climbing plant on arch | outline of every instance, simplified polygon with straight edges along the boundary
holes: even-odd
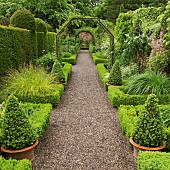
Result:
[[[114,36],[112,32],[103,24],[99,18],[91,17],[81,17],[77,16],[72,18],[71,19],[64,23],[60,30],[57,32],[56,39],[56,54],[58,59],[59,57],[59,53],[60,45],[59,38],[66,28],[67,28],[71,25],[73,21],[86,21],[90,20],[93,21],[97,21],[97,24],[100,25],[101,28],[109,35],[110,39],[110,62],[112,62],[108,65],[112,66],[114,62]],[[79,35],[80,32],[87,32],[87,30],[82,30],[86,28],[81,28],[83,29],[80,29],[76,35]],[[88,34],[89,33],[91,34],[93,38],[96,38],[94,33],[93,32],[88,30]]]

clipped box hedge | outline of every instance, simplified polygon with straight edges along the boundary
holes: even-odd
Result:
[[[107,69],[105,68],[104,64],[97,64],[97,69],[99,77],[103,85],[105,90],[107,90],[106,82],[107,83],[108,82],[108,78],[105,77],[106,74],[109,73]]]
[[[74,65],[76,64],[76,61],[77,57],[75,53],[74,55],[70,55],[72,56],[68,58],[62,58],[62,62],[66,62],[71,64]]]
[[[93,55],[92,54],[92,58],[95,64],[96,65],[100,63],[108,64],[106,63],[108,63],[108,59],[102,58],[98,58],[97,56]]]
[[[137,159],[137,169],[140,170],[170,170],[170,153],[157,152],[145,151],[144,152],[140,152]]]
[[[60,85],[57,85],[56,91],[52,93],[44,95],[40,95],[30,96],[26,95],[28,96],[22,96],[15,94],[15,95],[19,100],[23,102],[38,103],[48,103],[52,104],[53,107],[57,106],[59,104],[60,100],[61,97],[64,91],[64,86],[62,84],[58,84]]]
[[[109,86],[108,89],[108,97],[113,107],[119,107],[121,105],[135,105],[133,106],[144,104],[146,100],[148,95],[135,95],[125,94],[123,91],[125,87],[123,86]],[[161,97],[158,97],[159,101],[159,104],[165,104],[170,103],[170,95],[161,95]]]
[[[132,136],[133,136],[135,125],[137,121],[139,112],[144,109],[144,105],[135,106],[129,105],[121,105],[118,109],[118,117],[122,131],[126,136],[128,142],[129,142],[129,138]],[[170,149],[170,128],[164,128],[166,135],[166,143],[167,145],[166,147],[169,151]],[[163,110],[167,107],[170,107],[169,105],[160,105],[160,109]]]
[[[31,161],[30,161],[26,159],[22,160],[17,160],[13,159],[5,160],[1,155],[0,157],[0,170],[32,170],[32,166]]]
[[[25,103],[24,102],[23,107],[25,111],[27,115],[28,114],[29,119],[32,126],[36,135],[37,139],[40,139],[41,138],[48,127],[50,119],[50,117],[52,110],[52,105],[50,104],[37,104],[29,103]]]
[[[64,72],[66,82],[68,82],[69,79],[71,75],[72,68],[72,64],[66,63],[63,67],[63,74]]]

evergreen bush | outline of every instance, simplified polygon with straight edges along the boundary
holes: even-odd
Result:
[[[3,121],[3,143],[5,148],[11,150],[22,149],[26,147],[31,146],[35,141],[35,135],[33,131],[33,129],[30,123],[28,118],[23,110],[20,105],[18,99],[14,95],[10,95],[8,99],[6,104],[5,109]]]
[[[41,19],[39,18],[35,18],[36,31],[38,32],[42,32],[47,33],[47,26],[45,22]]]
[[[23,9],[21,10],[19,10],[15,11],[13,15],[11,16],[10,21],[10,25],[14,27],[17,27],[30,30],[35,31],[35,21],[34,17],[29,10]]]
[[[145,103],[145,106],[143,111],[140,111],[138,120],[136,124],[135,131],[133,135],[133,138],[136,143],[142,146],[151,147],[157,147],[162,146],[165,139],[164,133],[163,124],[160,114],[160,112],[158,104],[158,100],[154,94],[150,94],[147,99]]]
[[[65,76],[63,72],[62,67],[59,61],[57,60],[56,60],[53,65],[51,73],[56,77],[56,81],[57,80],[60,82],[65,82]]]
[[[114,85],[122,85],[122,83],[121,71],[120,67],[119,62],[120,61],[116,60],[112,67],[112,68],[110,72],[109,78],[108,79],[108,83]]]

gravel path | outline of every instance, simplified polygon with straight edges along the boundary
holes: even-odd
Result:
[[[82,50],[79,55],[77,61],[77,65],[73,66],[72,76],[66,91],[63,96],[60,104],[53,112],[51,116],[51,122],[49,127],[40,143],[36,149],[36,157],[33,164],[33,169],[36,170],[135,170],[136,168],[134,163],[131,149],[128,145],[124,135],[122,134],[117,116],[117,110],[111,107],[110,103],[108,102],[107,93],[103,88],[98,77],[95,65],[93,63],[88,51]]]

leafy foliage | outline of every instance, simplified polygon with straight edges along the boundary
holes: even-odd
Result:
[[[119,64],[119,62],[120,61],[116,60],[112,67],[111,71],[110,72],[109,78],[108,79],[108,83],[114,85],[122,85],[122,81],[121,72]]]
[[[132,76],[136,74],[138,74],[139,70],[138,72],[138,68],[136,64],[132,64],[128,66],[123,67],[125,66],[122,66],[121,69],[122,79],[127,79]]]
[[[160,72],[156,72],[150,71],[142,74],[138,74],[131,77],[130,77],[128,82],[127,83],[127,93],[130,94],[149,94],[153,93],[159,96],[162,94],[169,94],[170,90],[170,81],[168,77],[164,74]]]
[[[34,143],[35,139],[35,135],[33,131],[32,127],[26,115],[19,104],[19,102],[17,98],[15,96],[11,95],[8,99],[6,104],[4,116],[3,121],[3,139],[4,145],[6,149],[22,149],[26,147],[30,146]]]
[[[163,120],[164,127],[169,128],[170,128],[170,107],[166,107],[168,108],[163,109],[163,111],[161,111],[161,115]]]
[[[51,72],[53,76],[54,75],[57,79],[59,82],[65,82],[65,77],[63,72],[62,67],[59,61],[57,60],[56,59],[53,65],[52,70]]]
[[[11,94],[13,93],[17,95],[30,97],[31,96],[41,95],[45,95],[50,93],[56,91],[56,86],[58,85],[54,84],[54,82],[55,77],[51,74],[47,74],[42,68],[35,68],[32,66],[28,67],[26,67],[22,69],[19,71],[14,71],[10,74],[9,75],[7,82],[7,86],[6,90],[7,90],[9,94]]]
[[[14,13],[11,17],[10,20],[10,25],[14,27],[17,27],[26,29],[30,30],[35,31],[35,21],[34,17],[29,10],[21,9],[23,10],[18,10],[15,12]]]
[[[145,106],[144,110],[139,113],[139,117],[135,128],[136,128],[134,133],[133,136],[134,141],[138,144],[142,146],[153,147],[157,147],[162,146],[165,139],[164,135],[163,124],[160,114],[160,111],[158,105],[158,100],[154,94],[150,94],[148,97],[146,103],[145,101]]]
[[[138,156],[137,162],[138,170],[169,170],[170,168],[170,164],[169,160],[170,154],[165,152],[159,152],[143,151],[145,152],[140,152]]]
[[[36,31],[38,32],[42,32],[47,33],[47,26],[45,22],[41,19],[39,18],[35,18]]]

